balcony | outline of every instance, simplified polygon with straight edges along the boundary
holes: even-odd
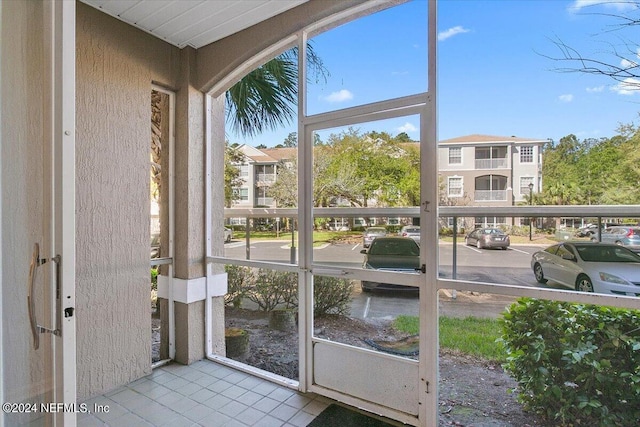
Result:
[[[507,201],[507,190],[475,190],[474,195],[474,201]]]
[[[273,184],[276,180],[276,174],[259,174],[257,175],[256,176],[256,183],[260,186],[265,185],[269,185]]]
[[[495,158],[493,159],[475,159],[475,169],[504,169],[508,168],[508,158]]]
[[[273,206],[274,204],[274,199],[271,197],[256,197],[255,200],[255,206]]]

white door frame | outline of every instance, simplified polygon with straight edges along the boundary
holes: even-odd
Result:
[[[53,53],[51,74],[52,78],[53,98],[50,104],[52,108],[53,174],[54,201],[53,206],[53,253],[61,256],[60,271],[60,298],[61,334],[54,339],[55,384],[54,399],[55,403],[76,404],[76,326],[75,303],[75,102],[75,50],[76,46],[75,21],[75,2],[55,1],[50,3],[51,31],[49,39],[50,49]],[[56,414],[55,425],[76,426],[76,415],[74,411],[61,411]]]

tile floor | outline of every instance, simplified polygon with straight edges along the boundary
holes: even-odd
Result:
[[[210,361],[203,360],[188,366],[171,364],[157,368],[148,376],[108,393],[84,402],[91,413],[78,414],[78,427],[103,426],[134,427],[145,426],[167,426],[240,427],[244,426],[267,427],[304,427],[331,403],[330,399],[311,394],[304,395],[293,390]],[[108,412],[95,410],[101,408],[108,408]]]

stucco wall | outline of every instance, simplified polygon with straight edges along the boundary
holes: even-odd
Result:
[[[76,142],[77,278],[76,289],[78,384],[78,398],[82,399],[104,392],[134,380],[151,371],[149,256],[149,195],[151,84],[155,82],[171,87],[175,86],[179,50],[85,5],[77,3],[77,66],[76,97],[77,119]]]

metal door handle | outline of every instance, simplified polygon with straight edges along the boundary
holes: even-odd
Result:
[[[39,347],[39,335],[35,307],[35,301],[34,294],[37,268],[40,262],[39,255],[39,244],[35,243],[30,263],[29,274],[29,281],[28,285],[29,291],[27,298],[30,323],[33,340],[34,348],[36,351]]]
[[[35,287],[37,272],[37,268],[45,263],[49,260],[40,258],[39,251],[39,244],[35,243],[30,263],[29,276],[29,284],[28,282],[29,292],[27,298],[28,307],[31,330],[34,342],[34,349],[38,351],[39,345],[39,333],[50,333],[59,336],[61,335],[60,303],[59,305],[60,295],[60,275],[59,266],[61,258],[58,254],[50,260],[56,263],[56,271],[55,275],[56,285],[56,298],[58,302],[56,305],[56,329],[44,327],[38,324],[35,306]]]

